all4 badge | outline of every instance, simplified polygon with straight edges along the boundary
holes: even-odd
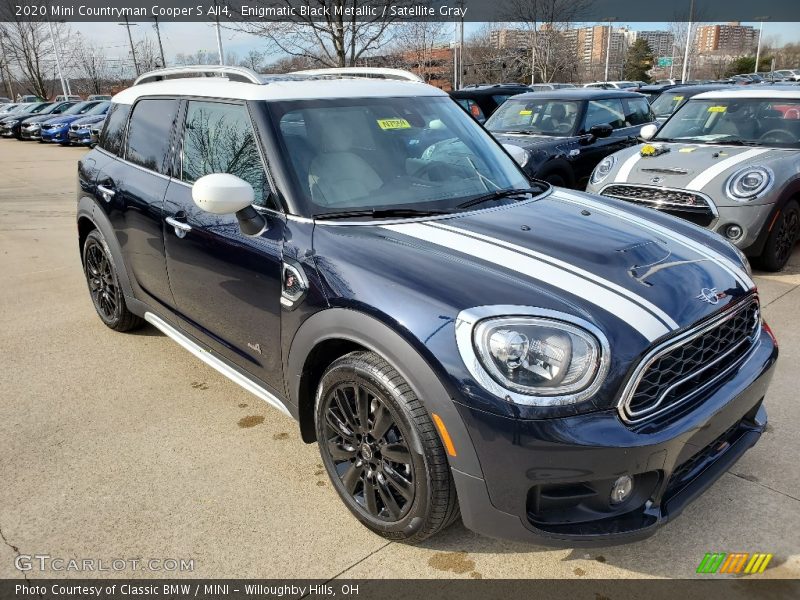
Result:
[[[643,157],[653,157],[661,155],[666,153],[670,151],[668,147],[664,145],[660,144],[645,144],[640,151],[640,155]]]

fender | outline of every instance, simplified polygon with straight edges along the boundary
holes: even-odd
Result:
[[[383,356],[404,378],[429,412],[435,412],[442,418],[453,441],[457,452],[456,456],[447,456],[452,468],[482,479],[482,471],[470,437],[452,398],[428,361],[404,338],[393,329],[376,318],[354,310],[341,308],[332,308],[320,311],[307,319],[297,331],[285,360],[285,371],[290,402],[299,407],[299,419],[301,424],[309,417],[313,419],[313,398],[302,398],[301,383],[307,358],[315,346],[324,341],[334,339],[351,341]],[[304,432],[304,441],[310,441],[307,436]]]
[[[94,228],[100,231],[111,253],[111,257],[129,310],[139,316],[143,316],[148,307],[136,298],[134,286],[125,267],[122,251],[112,226],[104,212],[98,207],[93,199],[87,196],[81,196],[78,202],[77,215],[77,220],[79,224],[81,219],[87,219],[93,224]],[[81,261],[83,249],[80,247]]]
[[[562,152],[559,155],[548,158],[545,162],[541,164],[534,176],[539,179],[543,179],[552,174],[557,174],[563,177],[567,186],[571,188],[575,186],[575,180],[573,167],[566,159]]]
[[[766,241],[777,216],[791,199],[800,200],[800,176],[793,179],[784,189],[781,193],[779,200],[775,203],[770,213],[767,221],[768,227],[764,227],[754,243],[745,250],[746,255],[750,257],[758,256],[763,252]]]

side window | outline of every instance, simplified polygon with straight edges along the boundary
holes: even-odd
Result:
[[[162,174],[166,172],[166,165],[172,128],[176,116],[178,101],[171,99],[145,99],[136,103],[132,112],[127,139],[126,159],[133,163]]]
[[[613,129],[618,129],[626,126],[625,121],[625,117],[621,101],[618,99],[589,100],[585,121],[584,130],[588,131],[592,126],[600,124],[607,124],[611,125]]]
[[[277,205],[267,205],[266,200],[269,196],[265,170],[256,143],[251,123],[245,107],[241,105],[216,102],[189,101],[184,132],[181,171],[181,178],[184,182],[192,183],[204,175],[215,173],[229,173],[237,176],[251,184],[255,192],[255,204],[278,210]],[[304,130],[304,124],[301,119],[286,125],[299,133]]]
[[[653,116],[649,104],[645,98],[627,98],[622,101],[625,107],[625,119],[628,126],[642,125],[653,121]]]
[[[125,136],[125,129],[130,109],[130,105],[124,104],[112,104],[107,117],[105,121],[105,125],[99,140],[99,146],[110,153],[118,156],[122,156],[123,144]]]

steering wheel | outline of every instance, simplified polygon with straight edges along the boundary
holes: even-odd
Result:
[[[455,176],[456,168],[452,165],[439,161],[431,161],[424,165],[412,174],[412,176],[421,179],[426,179],[429,181],[444,181],[446,178]]]
[[[759,141],[764,142],[772,141],[779,142],[784,142],[788,144],[794,143],[798,141],[792,134],[782,129],[774,129],[764,133],[760,136]]]

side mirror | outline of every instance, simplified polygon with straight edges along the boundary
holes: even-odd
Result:
[[[613,133],[613,129],[611,125],[605,124],[598,124],[591,127],[589,131],[595,138],[604,138],[609,137]]]
[[[249,183],[234,175],[225,173],[213,173],[200,178],[192,185],[192,197],[194,202],[200,209],[213,214],[235,214],[239,222],[240,228],[245,235],[255,236],[265,232],[267,225],[265,218],[252,207],[255,196],[253,188]]]
[[[658,129],[657,125],[649,124],[642,127],[640,131],[640,135],[641,139],[646,140],[646,141],[652,139],[655,135]]]

